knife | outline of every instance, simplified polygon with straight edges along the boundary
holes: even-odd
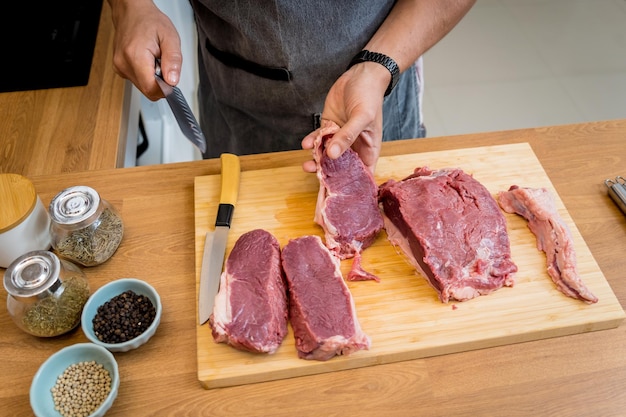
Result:
[[[201,269],[198,306],[199,324],[204,324],[209,318],[213,310],[216,295],[218,291],[224,260],[228,234],[239,190],[240,174],[240,164],[239,159],[236,155],[225,153],[220,156],[221,162],[221,191],[214,231],[206,233]]]
[[[207,145],[206,140],[190,108],[181,91],[178,87],[169,85],[162,76],[159,60],[156,60],[155,78],[161,89],[172,111],[183,134],[204,154],[206,151]]]

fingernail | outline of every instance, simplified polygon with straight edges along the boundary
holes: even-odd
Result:
[[[177,84],[178,82],[178,73],[175,71],[170,71],[168,75],[168,78],[170,82],[170,84]]]
[[[329,149],[328,154],[331,158],[335,159],[338,157],[339,157],[341,151],[340,146],[336,144],[332,144]]]

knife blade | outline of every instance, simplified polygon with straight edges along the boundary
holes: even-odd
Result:
[[[224,153],[220,156],[221,162],[221,190],[219,204],[215,224],[215,230],[206,234],[201,270],[199,290],[198,311],[200,325],[204,324],[209,318],[213,310],[216,295],[218,291],[222,272],[228,235],[235,206],[238,197],[240,177],[240,164],[239,159],[236,155]]]
[[[165,97],[183,134],[204,154],[206,152],[207,144],[204,136],[192,111],[179,88],[175,86],[170,85],[163,79],[159,62],[157,59],[155,71],[155,78]]]

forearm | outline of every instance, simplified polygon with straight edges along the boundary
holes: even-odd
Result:
[[[364,49],[385,54],[394,59],[402,71],[408,68],[422,55],[445,36],[461,20],[474,4],[476,0],[399,0],[393,8],[389,15],[375,34],[367,44]]]
[[[391,72],[384,66],[376,62],[365,61],[350,67],[332,86],[326,98],[322,118],[330,120],[342,127],[327,145],[327,153],[332,158],[337,158],[350,146],[357,151],[367,167],[373,171],[380,152],[382,137],[382,111],[384,95],[390,84]],[[398,0],[383,23],[363,49],[384,54],[395,60],[401,72],[406,70],[423,54],[445,36],[458,23],[474,4],[476,0]],[[314,139],[310,135],[304,138],[302,145],[304,149],[312,149]],[[314,172],[315,164],[306,164],[302,167],[309,172]]]
[[[115,26],[121,17],[124,16],[132,10],[134,12],[146,7],[155,7],[153,0],[107,0],[111,8],[112,12],[112,19]]]

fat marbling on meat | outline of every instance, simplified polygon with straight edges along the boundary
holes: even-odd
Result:
[[[379,199],[385,214],[385,227],[389,240],[403,251],[407,258],[437,292],[441,301],[445,303],[451,300],[463,301],[490,293],[504,286],[513,286],[516,267],[510,256],[510,244],[504,216],[493,197],[481,183],[460,169],[450,169],[432,170],[426,167],[416,168],[414,173],[401,181],[389,180],[380,186]]]
[[[310,235],[290,240],[282,249],[282,263],[288,287],[290,320],[294,335],[299,358],[325,361],[337,355],[347,355],[362,349],[369,349],[370,339],[361,329],[357,316],[353,298],[341,275],[339,258],[332,254],[319,237]]]
[[[570,297],[590,303],[596,303],[599,299],[587,288],[578,272],[576,254],[571,233],[569,229],[557,211],[552,195],[546,188],[524,188],[513,185],[509,190],[498,194],[498,201],[503,210],[509,213],[515,213],[525,218],[528,222],[528,227],[537,238],[537,248],[546,254],[548,274],[561,292]]]
[[[348,149],[337,159],[330,159],[325,152],[325,142],[340,129],[338,125],[325,120],[315,140],[313,153],[317,166],[317,174],[320,184],[314,221],[322,227],[325,233],[325,245],[342,259],[354,258],[351,270],[348,275],[348,280],[364,280],[373,279],[378,281],[378,277],[364,270],[361,266],[361,252],[372,244],[383,227],[383,219],[377,201],[378,188],[371,173],[354,150]]]
[[[214,309],[209,321],[214,339],[217,343],[226,343],[240,350],[262,353],[275,353],[288,331],[288,303],[284,278],[281,266],[280,246],[276,238],[266,230],[256,229],[241,235],[235,244],[226,262],[225,268],[220,279],[220,289],[216,296]]]

